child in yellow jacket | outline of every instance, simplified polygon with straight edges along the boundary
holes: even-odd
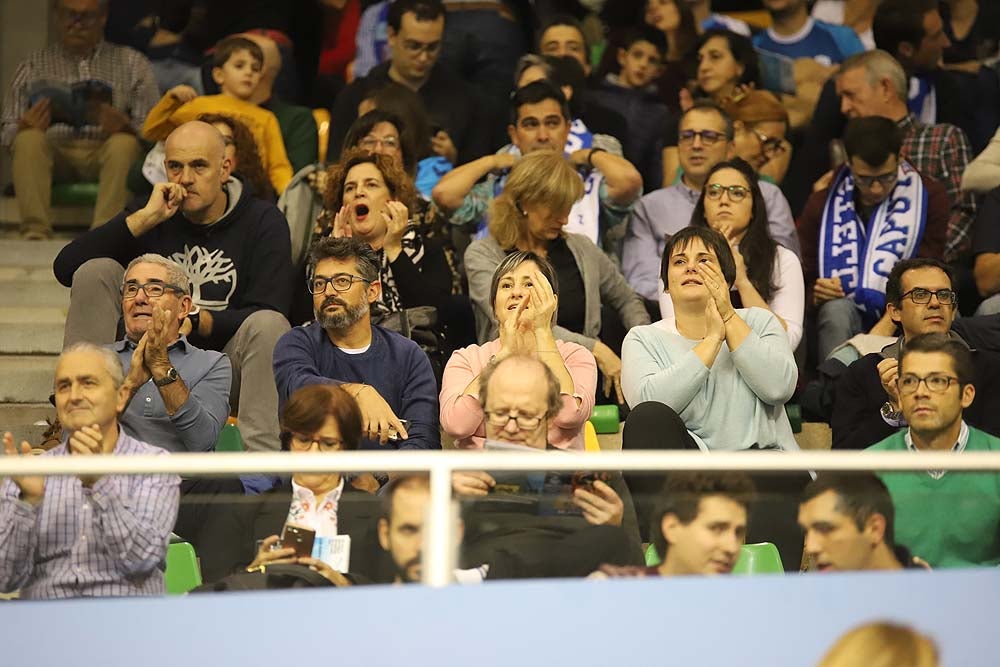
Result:
[[[203,113],[222,113],[236,118],[244,123],[251,131],[257,144],[263,166],[276,193],[280,195],[290,181],[293,174],[276,117],[270,112],[247,101],[251,96],[260,79],[263,57],[260,47],[254,42],[243,37],[234,36],[223,39],[214,48],[212,76],[222,91],[219,95],[199,96],[191,86],[180,85],[170,89],[148,114],[143,127],[143,137],[153,141],[164,140],[175,128],[188,121],[195,120]]]

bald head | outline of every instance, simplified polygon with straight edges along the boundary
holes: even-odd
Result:
[[[488,417],[486,423],[486,438],[544,449],[547,443],[547,420],[553,418],[562,407],[562,402],[559,383],[552,371],[537,358],[515,355],[504,359],[495,365],[487,368],[480,377],[480,401]],[[498,424],[503,416],[520,418],[521,423],[516,419],[507,419],[504,424]],[[526,422],[531,425],[533,420],[538,422],[526,429],[522,424]],[[492,421],[491,415],[498,421]]]
[[[226,157],[224,140],[220,132],[213,126],[202,121],[190,121],[175,129],[166,139],[164,164],[169,182],[182,185],[186,192],[181,209],[185,218],[196,224],[210,224],[219,219],[226,210],[227,198],[223,190],[224,185],[229,179],[232,166],[230,159]]]

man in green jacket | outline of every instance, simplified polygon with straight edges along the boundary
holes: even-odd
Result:
[[[897,511],[896,537],[935,568],[1000,565],[1000,475],[996,472],[953,472],[928,470],[915,472],[888,472],[881,475],[891,494]],[[1000,439],[968,426],[962,418],[962,411],[971,404],[975,396],[972,353],[964,343],[941,333],[930,333],[908,340],[902,352],[897,383],[902,411],[909,427],[870,447],[868,451],[911,451],[919,454],[926,451],[1000,451]]]

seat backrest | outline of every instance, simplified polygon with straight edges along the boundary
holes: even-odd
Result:
[[[765,542],[756,544],[748,544],[741,547],[740,555],[733,569],[733,574],[746,575],[779,574],[784,574],[784,569],[777,547],[772,543]]]
[[[318,142],[318,162],[325,163],[327,154],[329,130],[331,117],[330,110],[323,108],[316,108],[311,111],[317,126]]]
[[[165,583],[166,590],[169,595],[182,595],[201,585],[203,580],[194,548],[189,542],[180,542],[169,545],[166,558]]]
[[[592,452],[592,451],[597,452],[601,451],[601,449],[594,425],[588,420],[585,424],[585,451]]]

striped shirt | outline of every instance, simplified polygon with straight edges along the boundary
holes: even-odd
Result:
[[[951,204],[951,213],[948,219],[944,260],[952,261],[971,251],[971,240],[972,224],[976,216],[976,203],[971,193],[963,193],[961,187],[962,176],[971,158],[971,148],[965,133],[958,127],[944,123],[925,125],[909,115],[896,123],[904,133],[901,156],[912,164],[923,175],[938,181],[946,188]]]
[[[61,44],[54,44],[33,54],[19,64],[5,98],[0,124],[0,145],[9,148],[13,143],[21,116],[30,108],[29,99],[32,86],[41,81],[61,82],[69,84],[89,80],[100,80],[112,88],[112,106],[130,116],[132,127],[139,136],[146,115],[159,99],[159,92],[151,65],[145,56],[130,48],[101,41],[88,58],[70,54]],[[100,127],[95,125],[85,126],[78,131],[68,124],[52,124],[47,133],[53,140],[86,139],[104,140],[105,136]]]
[[[20,500],[20,488],[9,478],[0,483],[0,591],[9,592],[20,589],[22,599],[152,595],[163,594],[166,549],[178,510],[180,478],[174,475],[116,475],[102,477],[90,488],[84,488],[79,478],[70,475],[46,478],[44,499],[36,506]],[[163,449],[136,440],[120,430],[113,455],[168,455]],[[44,455],[67,456],[66,441]]]

